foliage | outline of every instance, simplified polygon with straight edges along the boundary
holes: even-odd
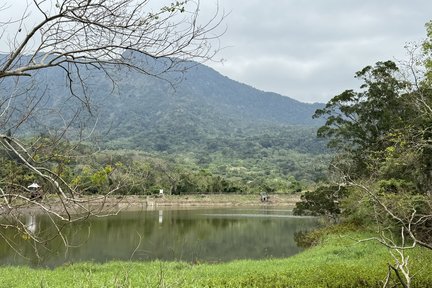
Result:
[[[349,160],[333,161],[334,172],[339,173],[347,185],[353,186],[358,191],[346,199],[346,218],[356,222],[374,222],[384,226],[412,232],[409,236],[423,245],[430,245],[430,218],[432,214],[429,196],[432,186],[432,155],[429,143],[432,136],[429,131],[432,111],[427,111],[432,94],[424,89],[428,82],[421,82],[416,89],[396,74],[398,69],[393,62],[377,62],[375,67],[367,67],[356,74],[364,82],[359,93],[348,90],[332,99],[325,108],[317,111],[315,116],[327,116],[326,124],[318,130],[318,136],[330,138],[329,145],[341,151],[341,156]],[[365,197],[358,196],[363,193]]]
[[[88,191],[91,182],[88,178],[101,169],[101,165],[112,167],[113,171],[108,175],[112,186],[120,184],[117,194],[149,194],[158,193],[159,189],[163,189],[168,193],[172,194],[215,193],[258,193],[263,191],[283,193],[296,193],[300,191],[302,186],[308,183],[302,184],[293,176],[280,175],[275,168],[269,173],[259,173],[260,163],[256,163],[242,160],[241,169],[227,165],[232,159],[218,158],[217,161],[226,162],[223,169],[218,165],[209,164],[205,169],[189,157],[185,158],[172,156],[165,156],[158,154],[152,154],[136,151],[110,151],[98,152],[92,157],[86,159],[87,164],[76,165],[74,169],[77,178],[83,186],[79,187],[83,191]]]
[[[398,78],[399,69],[393,61],[377,62],[374,67],[368,66],[356,73],[355,77],[363,81],[359,91],[347,90],[331,99],[324,108],[316,111],[314,117],[325,117],[326,121],[325,125],[318,129],[317,136],[329,138],[329,146],[341,152],[348,153],[353,162],[353,168],[350,172],[351,178],[355,175],[362,176],[367,175],[372,172],[374,160],[383,158],[382,152],[391,147],[388,132],[394,132],[402,126],[407,124],[407,120],[414,115],[412,109],[408,103],[408,96],[404,93],[408,87],[408,83]]]
[[[432,249],[432,200],[431,196],[432,186],[432,130],[431,56],[432,22],[426,24],[428,37],[423,43],[420,57],[416,52],[416,47],[407,48],[411,59],[402,63],[402,71],[393,61],[379,62],[356,73],[356,77],[363,81],[358,91],[347,90],[331,99],[324,108],[316,110],[315,117],[325,117],[327,123],[318,130],[318,136],[329,139],[329,146],[336,149],[338,154],[332,162],[333,177],[350,187],[351,193],[342,203],[344,219],[353,223],[371,225],[377,229],[378,235],[374,238],[390,250],[395,264],[388,263],[389,270],[384,286],[392,285],[387,282],[395,274],[403,287],[410,287],[414,278],[410,270],[411,265],[408,260],[407,251],[418,245]]]
[[[426,69],[425,73],[427,86],[432,84],[432,31],[432,20],[425,24],[426,28],[427,37],[422,44],[422,51],[425,57],[424,58],[424,65]]]
[[[322,245],[324,240],[325,239],[333,235],[344,235],[348,234],[362,230],[362,228],[352,223],[337,223],[339,224],[326,225],[310,231],[305,230],[301,231],[295,233],[294,237],[296,242],[299,247],[308,248],[319,245]]]
[[[316,190],[312,191],[308,191],[304,193],[301,197],[301,201],[296,203],[296,206],[293,211],[294,215],[305,215],[318,216],[323,215],[328,217],[334,221],[337,221],[338,217],[341,213],[340,205],[340,201],[348,195],[348,189],[343,186],[319,186]]]
[[[149,153],[133,150],[109,150],[97,151],[92,144],[76,143],[65,141],[58,141],[53,145],[53,139],[45,136],[30,138],[25,142],[33,147],[30,151],[34,159],[41,163],[61,177],[70,187],[79,193],[90,194],[103,194],[113,190],[115,194],[132,195],[147,195],[157,193],[162,189],[171,194],[212,193],[258,193],[263,191],[275,193],[297,193],[321,177],[325,168],[325,162],[328,157],[324,155],[304,154],[289,150],[285,151],[279,145],[272,148],[257,147],[255,152],[248,156],[242,156],[242,146],[226,155],[218,152],[208,153],[206,162],[202,162],[200,147],[191,146],[189,150],[197,152],[177,155],[168,155],[161,153]],[[0,174],[4,182],[17,187],[27,187],[33,181],[43,185],[45,191],[49,186],[36,174],[31,172],[18,162],[14,162],[7,153],[3,153],[0,157],[3,164]],[[264,149],[267,157],[261,158]],[[290,157],[290,161],[286,161],[286,157]],[[307,163],[318,162],[313,165]]]

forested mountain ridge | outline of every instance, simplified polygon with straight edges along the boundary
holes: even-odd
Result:
[[[90,107],[93,119],[83,117],[85,124],[90,127],[97,120],[97,130],[102,136],[104,143],[116,142],[120,141],[128,147],[141,148],[138,142],[143,138],[157,138],[166,132],[177,138],[187,138],[186,142],[204,136],[211,138],[242,134],[246,136],[284,126],[318,126],[324,123],[311,117],[317,109],[322,108],[323,104],[307,104],[275,93],[262,91],[230,79],[205,65],[194,62],[184,62],[169,73],[160,73],[168,63],[163,59],[148,59],[141,57],[132,61],[142,61],[154,67],[150,73],[154,73],[158,76],[144,75],[140,72],[122,67],[118,69],[110,67],[109,77],[99,69],[81,69],[80,74],[88,85],[81,87],[79,79],[73,79],[72,84],[69,83],[65,73],[58,67],[44,70],[34,74],[26,85],[19,85],[29,90],[24,94],[32,94],[34,99],[41,99],[38,109],[45,109],[44,113],[38,113],[37,130],[43,132],[50,124],[62,122],[72,118],[80,103],[76,98],[80,97],[85,102],[84,111]],[[28,100],[21,98],[15,102]],[[163,137],[156,142],[164,142]],[[53,107],[57,110],[54,114]],[[75,91],[73,96],[71,90]]]
[[[108,77],[102,70],[81,70],[81,75],[89,84],[83,88],[78,85],[79,81],[72,82],[74,94],[72,96],[66,77],[59,68],[40,71],[31,78],[37,85],[31,86],[30,90],[33,95],[40,95],[42,107],[46,112],[38,114],[31,130],[43,133],[50,131],[50,126],[62,124],[73,118],[81,102],[75,99],[79,97],[84,100],[83,111],[89,108],[92,116],[81,112],[81,122],[78,127],[76,123],[69,130],[83,127],[89,131],[95,128],[93,135],[98,140],[96,144],[103,149],[131,149],[164,155],[183,163],[187,162],[191,169],[208,169],[215,174],[251,182],[255,177],[267,178],[271,181],[291,176],[297,179],[316,180],[323,177],[326,161],[321,159],[321,155],[327,153],[324,141],[316,139],[316,128],[324,122],[312,119],[313,112],[324,105],[318,104],[306,104],[275,93],[265,92],[235,81],[202,64],[187,62],[181,64],[177,72],[159,74],[155,77],[125,68],[118,69]],[[164,65],[163,61],[155,63],[155,71],[164,69],[157,65]],[[137,59],[137,61],[156,61],[145,59]],[[52,113],[52,109],[61,112]],[[80,93],[85,88],[86,94]]]
[[[173,85],[169,82],[151,77],[139,75],[129,72],[118,82],[116,88],[112,94],[107,96],[109,106],[98,104],[101,121],[106,125],[110,122],[110,134],[107,139],[118,140],[120,135],[122,142],[127,142],[129,147],[142,148],[137,143],[147,142],[147,139],[154,139],[157,147],[152,147],[158,150],[167,150],[170,143],[182,141],[188,143],[216,137],[218,138],[242,134],[246,136],[285,126],[298,125],[304,126],[319,125],[311,117],[320,104],[306,104],[274,93],[264,92],[232,80],[201,64],[197,64],[185,71],[180,82]],[[149,148],[155,145],[149,144],[145,146]],[[167,137],[176,139],[165,139]]]

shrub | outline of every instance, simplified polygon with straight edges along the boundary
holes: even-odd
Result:
[[[342,186],[334,186],[322,186],[318,187],[315,191],[307,192],[301,196],[301,202],[296,203],[296,206],[293,211],[294,215],[300,215],[319,216],[323,215],[328,217],[333,220],[336,221],[341,213],[340,205],[339,204],[341,199],[342,199],[348,195],[348,191],[346,187]]]

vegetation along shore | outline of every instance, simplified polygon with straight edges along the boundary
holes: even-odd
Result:
[[[382,287],[387,274],[387,262],[393,260],[387,249],[375,241],[359,241],[373,236],[366,232],[355,232],[338,228],[329,234],[316,238],[317,242],[315,246],[295,256],[284,259],[254,260],[240,260],[227,263],[207,263],[163,262],[159,261],[147,262],[110,262],[102,264],[92,263],[80,263],[65,265],[52,269],[47,269],[23,267],[0,267],[1,279],[0,287],[138,287],[293,287]],[[432,276],[430,272],[431,254],[425,252],[423,248],[417,248],[408,253],[414,260],[410,271],[415,275],[412,282],[413,287],[429,287],[432,282]]]

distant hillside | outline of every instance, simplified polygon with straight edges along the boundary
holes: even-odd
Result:
[[[169,130],[170,136],[175,135],[181,138],[186,137],[187,142],[202,133],[215,136],[235,133],[241,129],[262,126],[268,127],[293,125],[316,126],[320,124],[311,117],[320,104],[306,104],[274,93],[264,92],[232,80],[210,68],[196,63],[189,63],[190,68],[181,75],[182,81],[173,80],[172,83],[152,77],[142,75],[132,71],[122,71],[118,73],[116,89],[109,95],[101,96],[102,87],[94,89],[93,101],[97,103],[101,117],[101,124],[104,128],[110,123],[111,132],[108,138],[112,139],[119,138],[115,135],[122,135],[123,139],[130,138],[133,143],[135,138],[154,138],[161,132]],[[107,88],[108,82],[102,85]],[[103,80],[96,81],[102,84]]]
[[[177,152],[181,151],[188,152],[193,145],[220,146],[223,139],[235,137],[244,139],[276,130],[304,130],[300,126],[316,126],[320,123],[312,119],[313,112],[322,105],[316,104],[306,104],[274,93],[264,92],[232,80],[201,64],[196,64],[182,75],[183,80],[172,88],[168,82],[130,72],[128,77],[122,77],[113,93],[108,97],[110,106],[99,105],[104,128],[110,122],[110,129],[108,147],[119,148],[149,149],[159,151]],[[303,149],[303,145],[299,144],[297,148]],[[316,141],[313,134],[312,140]]]
[[[79,127],[86,127],[88,132],[95,124],[100,147],[108,149],[132,149],[185,157],[201,167],[206,167],[221,174],[227,174],[228,168],[221,168],[224,164],[249,166],[253,164],[256,172],[260,166],[281,175],[292,175],[305,178],[319,178],[325,164],[318,167],[307,164],[316,160],[313,155],[320,155],[326,151],[324,143],[315,138],[316,127],[322,123],[312,119],[312,115],[322,104],[306,104],[275,93],[264,92],[232,80],[204,65],[190,62],[179,68],[189,68],[183,73],[173,73],[160,76],[165,79],[145,75],[123,68],[116,70],[109,79],[102,71],[82,69],[81,74],[88,85],[81,87],[78,81],[73,81],[73,90],[78,95],[71,95],[63,70],[56,68],[40,71],[28,80],[27,92],[22,95],[41,96],[37,115],[31,123],[32,127],[26,131],[48,132],[50,126],[67,125],[67,121],[73,118],[80,105],[75,96],[82,97],[82,89],[86,90],[90,100],[92,117],[87,113],[80,114],[81,123]],[[27,96],[16,100],[14,104],[22,108],[29,105]],[[163,64],[152,60],[156,67]],[[138,59],[135,61],[147,61],[147,59]],[[247,172],[252,168],[245,167]]]
[[[205,129],[219,129],[236,128],[259,124],[278,125],[320,125],[311,117],[316,109],[322,106],[321,104],[306,104],[275,93],[261,91],[247,85],[231,80],[205,65],[190,62],[184,63],[178,69],[188,69],[182,73],[162,74],[160,79],[123,68],[114,72],[113,79],[107,77],[102,71],[81,69],[82,76],[88,84],[85,88],[93,106],[102,117],[100,119],[102,127],[111,123],[117,124],[126,122],[138,125],[141,129],[145,129],[151,125],[153,129],[158,123],[166,121],[177,121],[178,117],[193,120],[201,120],[196,125],[200,126],[201,122]],[[45,94],[42,103],[44,107],[58,107],[64,105],[66,100],[72,96],[67,85],[65,73],[57,67],[37,72],[32,78],[38,84],[31,86],[30,94]],[[80,97],[82,88],[75,78],[74,91]],[[153,61],[152,65],[162,65]],[[139,58],[137,61],[148,62]],[[111,90],[114,81],[115,89]],[[67,103],[69,109],[72,104]]]
[[[197,65],[186,72],[184,81],[180,83],[178,91],[183,95],[195,95],[194,100],[198,101],[202,104],[211,106],[215,112],[225,116],[253,123],[261,122],[264,123],[298,125],[317,125],[316,121],[312,120],[311,116],[317,108],[323,106],[319,104],[306,104],[278,94],[269,92],[264,92],[247,85],[234,81],[210,68],[203,65]]]

